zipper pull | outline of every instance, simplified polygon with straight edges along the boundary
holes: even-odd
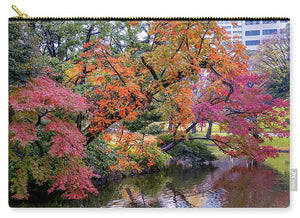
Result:
[[[13,17],[16,18],[26,18],[30,17],[26,14],[21,12],[17,7],[18,6],[13,5],[11,6],[14,11],[15,9],[15,12],[20,16]]]

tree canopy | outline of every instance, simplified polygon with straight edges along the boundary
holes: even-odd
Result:
[[[194,140],[186,134],[196,125],[211,122],[217,123],[226,135],[210,135],[196,139],[210,140],[223,152],[234,157],[244,156],[259,162],[264,161],[266,157],[276,157],[278,150],[268,146],[259,145],[266,139],[271,139],[273,134],[283,137],[288,136],[287,123],[283,119],[289,112],[289,102],[281,99],[273,99],[260,84],[267,77],[249,71],[245,46],[240,43],[233,43],[226,30],[218,26],[217,21],[168,21],[32,21],[24,22],[40,41],[38,50],[46,61],[44,66],[37,75],[31,74],[26,84],[10,87],[9,99],[10,117],[10,190],[13,198],[21,199],[29,197],[27,187],[31,179],[38,185],[50,182],[48,193],[61,189],[63,196],[72,199],[84,198],[88,193],[98,193],[90,181],[92,177],[97,176],[93,171],[93,166],[87,166],[85,159],[92,145],[106,154],[114,150],[115,154],[108,167],[112,171],[133,169],[139,172],[145,167],[151,167],[163,159],[166,152],[184,140]],[[154,111],[164,120],[170,123],[169,134],[173,135],[171,142],[159,147],[160,139],[145,140],[144,137],[126,129],[126,123],[132,123],[142,116]],[[118,135],[113,145],[97,147],[97,140],[112,141],[111,136],[107,130],[114,124],[118,125]]]
[[[264,41],[264,43],[260,45],[258,49],[255,53],[253,59],[253,63],[254,71],[260,74],[267,74],[267,78],[264,82],[264,85],[269,93],[273,96],[277,98],[289,98],[290,84],[290,28],[288,23],[288,26],[280,32],[280,34],[275,35],[269,39]]]

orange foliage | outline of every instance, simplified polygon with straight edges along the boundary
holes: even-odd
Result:
[[[124,52],[118,55],[112,54],[111,49],[106,40],[99,39],[84,44],[85,52],[81,55],[82,61],[75,65],[71,71],[76,75],[80,75],[82,80],[93,83],[93,92],[87,96],[92,106],[89,111],[89,124],[86,130],[92,138],[97,136],[114,123],[120,121],[135,121],[138,112],[147,112],[154,99],[162,99],[158,105],[161,115],[172,124],[171,132],[178,138],[186,134],[184,130],[192,122],[196,120],[195,116],[191,108],[197,102],[192,88],[192,84],[204,82],[203,84],[196,86],[204,101],[214,104],[227,101],[233,89],[227,84],[232,84],[236,77],[248,74],[247,65],[248,56],[245,52],[245,47],[240,43],[232,43],[226,30],[218,26],[215,21],[150,21],[148,33],[151,40],[150,44],[152,48],[141,55],[137,55],[130,52]],[[151,165],[152,156],[146,152],[150,144],[139,139],[127,132],[117,143],[120,148],[120,158],[118,166],[113,166],[112,169],[119,168],[135,168],[140,171],[140,167],[130,161],[129,149],[134,149],[137,156],[141,153],[149,157],[149,165]],[[130,25],[135,26],[139,25],[139,21],[131,21]],[[210,77],[210,84],[204,83],[206,77]],[[72,81],[80,79],[75,77]]]

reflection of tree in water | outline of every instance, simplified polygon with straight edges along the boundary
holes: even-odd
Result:
[[[98,188],[99,193],[97,196],[93,195],[89,195],[87,198],[79,200],[67,200],[66,204],[63,206],[70,207],[106,207],[108,204],[116,199],[120,199],[121,197],[121,193],[119,192],[120,188],[120,183],[114,182],[109,184],[104,187]]]
[[[183,208],[186,207],[193,207],[193,205],[187,200],[185,195],[183,194],[186,193],[178,189],[174,188],[173,183],[167,183],[166,186],[166,188],[170,190],[173,194],[173,202],[175,205],[175,207]]]
[[[153,174],[148,175],[143,177],[131,178],[129,178],[124,182],[128,185],[130,185],[138,189],[140,194],[145,195],[149,197],[154,197],[158,195],[158,193],[160,193],[164,187],[166,183],[171,181],[171,179],[168,175],[167,176],[165,171],[161,171],[161,172]]]
[[[239,159],[231,159],[227,157],[221,158],[215,163],[216,169],[203,169],[187,168],[176,166],[172,166],[160,172],[153,174],[128,178],[120,181],[112,182],[105,186],[98,189],[99,193],[97,196],[91,195],[88,198],[80,200],[62,200],[59,196],[55,197],[54,193],[48,196],[44,203],[40,201],[34,204],[29,202],[30,206],[41,207],[284,207],[288,206],[289,200],[289,185],[288,178],[266,167],[257,167],[249,169],[245,160]]]
[[[177,166],[172,166],[174,167],[169,168],[167,172],[167,175],[171,177],[173,186],[178,189],[178,188],[182,188],[186,189],[193,188],[194,185],[198,185],[205,181],[207,175],[211,173],[214,169],[188,168],[181,167]]]
[[[244,161],[236,160],[236,162],[227,161],[222,163],[217,170],[186,169],[173,166],[166,170],[158,173],[145,176],[125,179],[121,182],[107,186],[100,191],[101,194],[96,197],[91,196],[88,200],[83,200],[83,206],[96,207],[102,206],[133,207],[286,207],[289,203],[289,185],[284,185],[285,181],[281,183],[282,176],[271,169],[260,167],[248,168]]]
[[[147,177],[135,178],[131,178],[124,181],[123,188],[123,193],[126,193],[126,196],[122,196],[126,199],[127,204],[123,206],[126,207],[191,207],[195,206],[186,199],[192,192],[193,195],[195,191],[195,187],[203,182],[210,171],[201,169],[189,168],[184,168],[177,166],[171,166],[167,169],[159,173],[146,176]]]
[[[278,191],[278,187],[280,184],[279,179],[279,175],[272,170],[266,168],[260,167],[249,168],[245,167],[240,167],[236,166],[223,174],[222,177],[216,180],[213,188],[215,192],[219,192],[219,190],[225,190],[220,197],[222,203],[221,207],[287,207],[289,204],[289,190],[285,185],[285,189],[283,186]]]

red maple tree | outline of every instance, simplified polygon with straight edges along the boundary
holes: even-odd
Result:
[[[28,197],[27,184],[29,173],[33,176],[37,184],[53,180],[49,193],[57,189],[64,191],[63,197],[77,199],[85,197],[88,192],[97,193],[90,180],[95,174],[81,161],[85,156],[85,146],[90,143],[114,123],[124,121],[134,121],[138,114],[145,113],[150,110],[151,104],[156,103],[162,116],[172,124],[170,131],[174,137],[173,142],[162,147],[161,151],[168,151],[180,141],[187,138],[187,134],[196,124],[211,121],[217,123],[227,135],[209,136],[201,139],[213,141],[223,152],[235,157],[246,156],[260,162],[267,157],[275,157],[277,150],[269,146],[259,146],[267,138],[272,138],[270,133],[280,136],[289,136],[285,130],[288,124],[280,119],[288,113],[288,102],[278,99],[273,99],[258,85],[265,77],[252,74],[248,70],[246,48],[240,43],[233,43],[225,30],[218,26],[215,21],[150,21],[147,32],[151,47],[141,55],[135,47],[120,54],[113,53],[108,42],[104,39],[86,42],[80,61],[74,63],[72,68],[65,72],[65,85],[72,87],[91,83],[91,88],[84,92],[82,97],[46,76],[40,76],[31,80],[24,86],[12,88],[10,92],[10,160],[15,163],[16,171],[11,180],[10,190],[14,198],[20,199]],[[141,170],[140,163],[133,163],[131,156],[146,157],[148,167],[152,166],[156,155],[160,154],[155,142],[146,142],[133,134],[121,130],[120,138],[115,142],[119,149],[118,163],[110,168],[120,170],[130,168]],[[32,155],[30,149],[39,149],[41,156]],[[140,22],[130,22],[131,28],[137,28]],[[82,127],[84,113],[88,119],[84,120],[85,128]],[[24,157],[17,156],[17,152],[24,152]],[[25,161],[30,164],[24,166]]]

